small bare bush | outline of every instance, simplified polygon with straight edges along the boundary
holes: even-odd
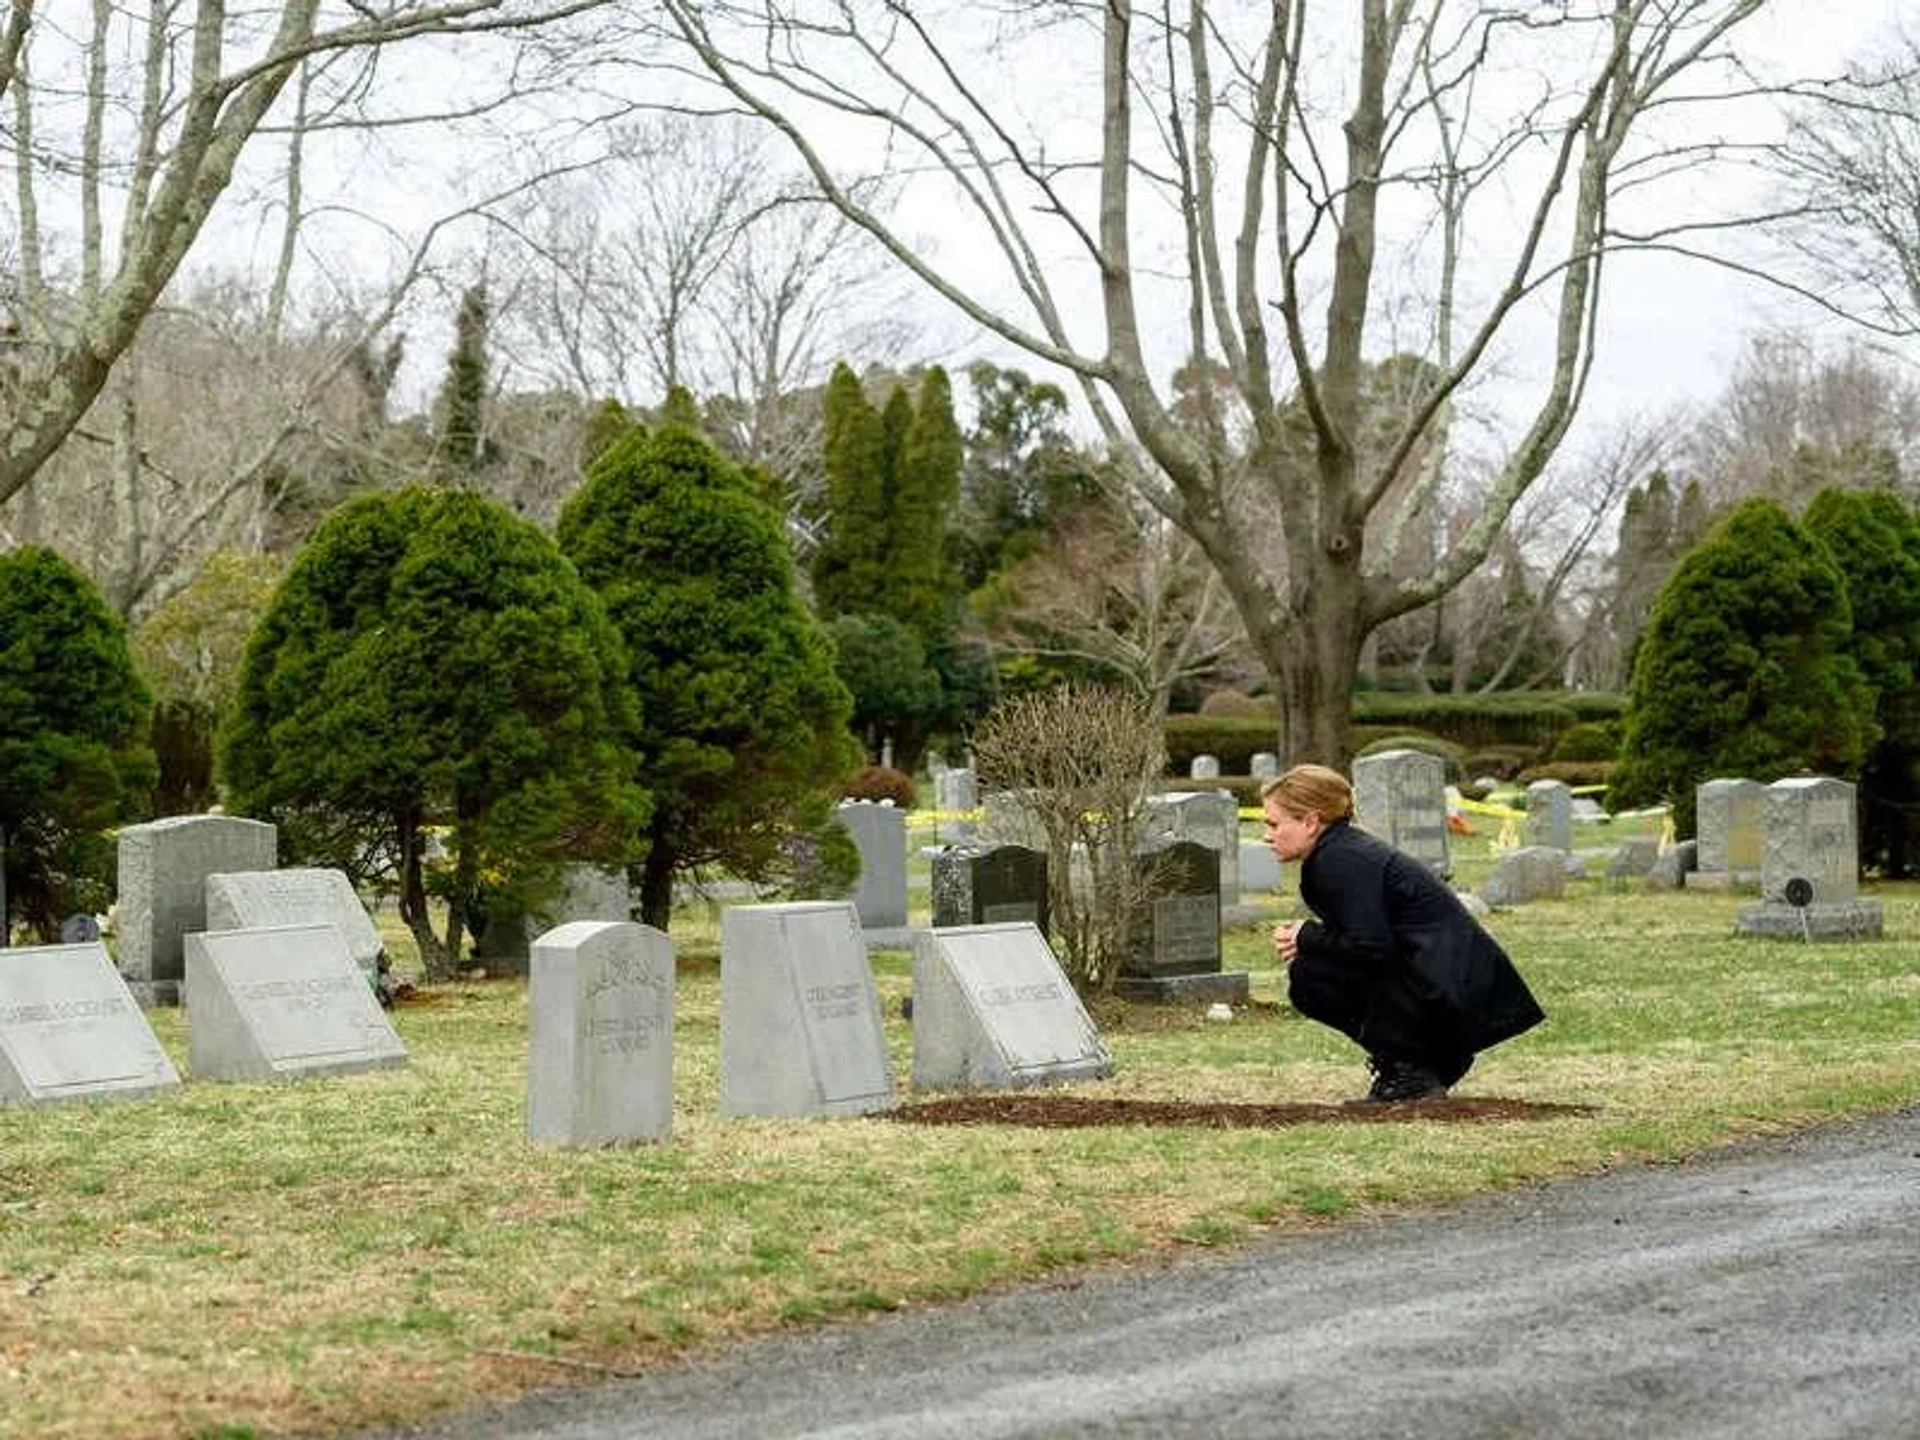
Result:
[[[1164,765],[1162,734],[1157,718],[1144,700],[1115,689],[1069,685],[1002,701],[979,723],[972,740],[976,772],[983,787],[1017,796],[1017,808],[1033,832],[1021,840],[1047,853],[1050,920],[1054,941],[1067,974],[1083,992],[1108,991],[1132,948],[1146,879],[1134,861],[1147,800]],[[1074,884],[1076,867],[1085,877],[1084,884]]]

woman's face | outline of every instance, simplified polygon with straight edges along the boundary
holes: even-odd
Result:
[[[1265,842],[1282,862],[1298,862],[1310,852],[1322,828],[1322,822],[1317,814],[1299,815],[1285,808],[1276,796],[1270,796],[1263,802]]]

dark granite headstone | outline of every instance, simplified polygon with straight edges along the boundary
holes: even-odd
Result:
[[[1195,841],[1176,840],[1141,850],[1134,858],[1143,893],[1132,955],[1117,977],[1115,991],[1130,998],[1151,999],[1203,998],[1244,1000],[1249,990],[1246,972],[1222,973],[1219,851]]]
[[[1049,928],[1047,855],[1025,846],[1006,844],[974,847],[949,847],[932,856],[930,876],[932,923],[935,928],[1025,921],[1034,923],[1044,936]]]

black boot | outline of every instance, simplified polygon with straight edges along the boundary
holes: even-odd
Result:
[[[1388,1104],[1445,1097],[1448,1085],[1434,1070],[1415,1062],[1375,1056],[1368,1061],[1376,1077],[1367,1095],[1347,1103],[1358,1104]]]

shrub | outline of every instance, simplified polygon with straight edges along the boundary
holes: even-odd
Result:
[[[1264,720],[1271,726],[1278,723],[1278,702],[1271,696],[1252,696],[1240,691],[1229,689],[1220,689],[1209,693],[1199,706],[1199,714],[1207,717]]]
[[[1529,766],[1539,762],[1538,753],[1530,748],[1509,746],[1480,749],[1468,752],[1462,759],[1462,773],[1471,778],[1490,776],[1500,780],[1512,780]]]
[[[1555,742],[1551,758],[1553,762],[1611,761],[1617,754],[1621,743],[1618,724],[1588,721],[1577,723],[1561,733]]]
[[[1851,619],[1845,581],[1825,546],[1802,530],[1776,502],[1756,497],[1740,504],[1685,556],[1660,591],[1636,658],[1613,800],[1622,807],[1663,800],[1672,804],[1677,835],[1692,836],[1696,785],[1716,775],[1776,776],[1804,769],[1853,778],[1874,735],[1873,697],[1849,651]]]
[[[896,768],[869,764],[855,772],[842,787],[842,797],[850,800],[889,801],[903,810],[912,808],[917,800],[917,787],[912,777]]]
[[[1517,778],[1521,784],[1529,784],[1541,780],[1559,780],[1572,787],[1607,786],[1610,782],[1614,766],[1610,761],[1554,761],[1526,768]]]

